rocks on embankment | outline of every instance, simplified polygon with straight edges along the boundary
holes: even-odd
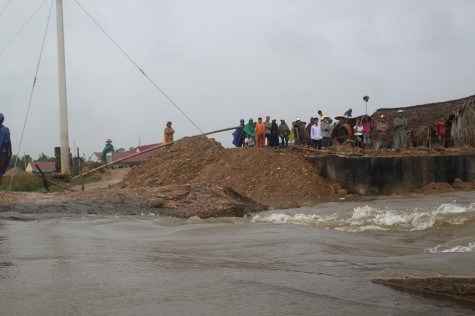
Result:
[[[241,195],[235,191],[228,187],[224,187],[209,183],[194,183],[196,184],[176,185],[162,186],[155,189],[151,196],[151,205],[159,215],[187,218],[197,216],[201,218],[220,217],[242,217],[252,212],[266,211],[268,207]]]
[[[373,283],[381,284],[387,286],[400,290],[410,291],[416,293],[435,295],[442,296],[453,299],[461,300],[472,303],[475,303],[475,277],[463,277],[441,276],[439,277],[415,277],[393,278],[378,278],[372,279]]]

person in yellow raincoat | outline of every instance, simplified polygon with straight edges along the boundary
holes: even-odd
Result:
[[[175,132],[173,128],[172,127],[172,122],[168,121],[164,130],[163,140],[163,144],[165,144],[170,143],[174,141],[173,136]]]

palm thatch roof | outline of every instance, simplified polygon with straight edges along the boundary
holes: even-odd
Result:
[[[390,131],[393,131],[393,122],[399,109],[404,109],[404,116],[408,122],[408,128],[409,140],[413,146],[427,145],[434,136],[435,127],[441,115],[446,122],[447,128],[450,132],[450,136],[453,140],[455,146],[463,146],[468,145],[475,146],[475,129],[473,125],[475,124],[475,94],[461,99],[406,107],[390,108],[379,108],[372,116],[376,123],[382,113],[386,116]]]
[[[464,146],[475,146],[475,97],[472,97],[471,100],[467,100],[460,108],[455,114],[453,121],[450,135],[454,140],[454,145],[459,147]]]

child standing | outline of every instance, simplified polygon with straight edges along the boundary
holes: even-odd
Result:
[[[436,131],[438,138],[438,140],[441,146],[445,147],[446,131],[446,125],[443,116],[440,116],[438,121],[437,123],[437,127]]]

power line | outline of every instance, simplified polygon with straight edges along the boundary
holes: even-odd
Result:
[[[0,11],[0,18],[1,18],[7,9],[10,4],[11,4],[12,0],[8,0]]]
[[[23,25],[19,30],[7,43],[0,51],[0,56],[9,46],[23,30],[29,23],[38,12],[43,6],[47,1],[48,0],[45,0],[36,10],[30,17]],[[0,18],[3,13],[3,12],[0,12]],[[3,10],[5,11],[7,9]]]
[[[19,154],[21,147],[25,131],[30,110],[33,96],[36,84],[37,77],[43,53],[47,33],[49,26],[50,20],[53,4],[53,0],[51,0],[50,8],[43,39],[38,60],[34,78],[29,100],[26,114],[21,135],[19,143],[15,162],[14,167],[18,166],[17,165]],[[10,191],[12,186],[14,175],[13,175],[10,182],[9,191]]]
[[[181,114],[193,125],[202,133],[204,133],[191,119],[165,92],[154,82],[136,62],[118,45],[98,23],[87,11],[77,0],[74,0],[77,4],[83,11],[93,22],[109,39],[126,57],[131,62],[136,66],[139,70],[155,87]]]

